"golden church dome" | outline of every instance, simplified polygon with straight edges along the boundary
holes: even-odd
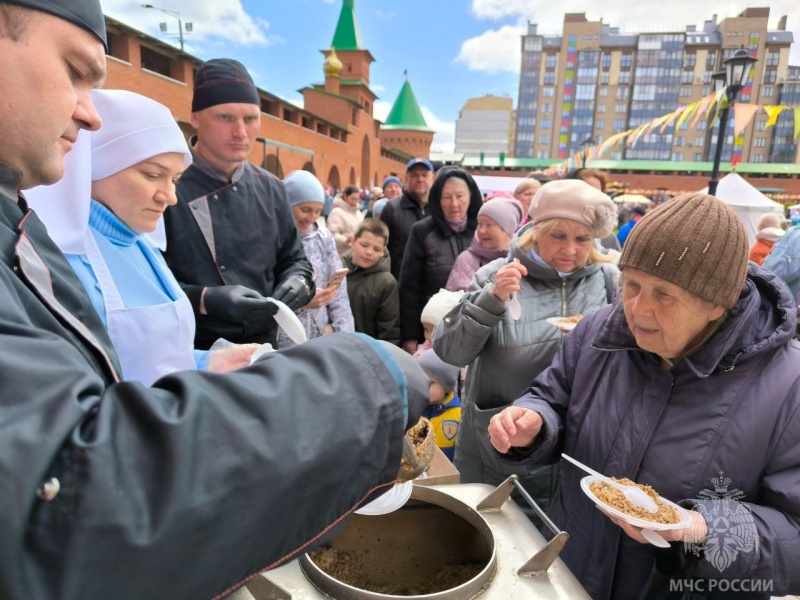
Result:
[[[331,48],[331,52],[323,64],[323,70],[326,76],[340,76],[343,70],[343,64],[337,56],[334,48]]]

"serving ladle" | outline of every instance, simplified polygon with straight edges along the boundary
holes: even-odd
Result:
[[[599,478],[604,482],[620,490],[627,500],[635,506],[649,512],[654,513],[658,511],[658,507],[655,501],[644,491],[641,488],[631,485],[622,484],[612,479],[601,474],[566,454],[562,453],[562,457],[580,468],[591,475]]]

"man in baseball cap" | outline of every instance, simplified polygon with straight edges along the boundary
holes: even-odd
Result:
[[[392,486],[399,469],[404,431],[415,424],[428,402],[429,381],[415,361],[402,350],[351,334],[339,333],[313,340],[286,353],[272,353],[241,372],[219,375],[194,371],[166,375],[149,387],[123,380],[116,352],[80,281],[20,191],[61,179],[65,157],[81,132],[102,126],[90,94],[105,76],[105,21],[97,0],[0,0],[0,341],[0,598],[41,600],[91,598],[208,598],[226,596],[264,568],[274,567],[319,544],[359,506]],[[125,233],[115,228],[121,245]]]
[[[380,217],[389,229],[389,237],[388,248],[391,260],[391,272],[398,281],[405,249],[411,228],[415,223],[428,215],[428,197],[434,178],[434,168],[430,160],[423,157],[418,157],[410,160],[407,165],[403,195],[390,201],[385,205],[380,213]]]

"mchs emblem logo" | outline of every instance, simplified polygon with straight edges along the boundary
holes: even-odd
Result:
[[[698,556],[703,553],[706,560],[710,561],[721,573],[734,562],[739,553],[752,553],[758,543],[757,529],[752,513],[746,505],[739,501],[744,497],[744,493],[738,489],[728,490],[732,480],[720,472],[719,477],[712,478],[713,490],[703,490],[697,495],[703,500],[694,508],[703,515],[708,527],[708,533],[705,541],[700,544],[686,543],[686,550]]]

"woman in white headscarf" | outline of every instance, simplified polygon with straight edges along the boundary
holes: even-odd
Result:
[[[176,203],[175,182],[193,160],[182,133],[167,107],[143,96],[122,90],[95,90],[92,98],[104,123],[99,131],[82,131],[67,163],[65,176],[57,185],[30,190],[28,197],[86,289],[95,308],[105,324],[119,356],[124,378],[149,385],[169,372],[199,368],[215,371],[228,371],[246,365],[257,345],[238,346],[211,352],[193,350],[195,319],[190,303],[164,261],[151,234],[158,229],[164,209]]]

